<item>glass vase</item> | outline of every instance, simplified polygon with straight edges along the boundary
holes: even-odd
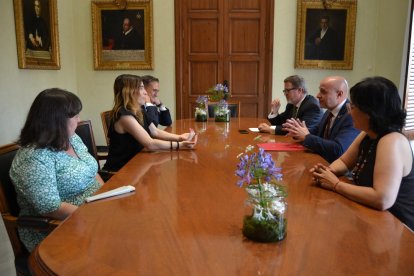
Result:
[[[205,106],[205,108],[200,107],[196,107],[195,116],[195,121],[200,122],[207,122],[208,118],[208,110]]]
[[[251,185],[245,189],[248,194],[248,198],[246,201],[246,214],[243,221],[243,235],[248,239],[259,242],[275,242],[285,239],[287,227],[286,210],[287,212],[286,192],[283,186],[266,183],[264,184]]]
[[[228,104],[224,101],[222,102],[220,102],[215,108],[214,112],[215,122],[229,122],[231,113],[229,109],[228,108]]]

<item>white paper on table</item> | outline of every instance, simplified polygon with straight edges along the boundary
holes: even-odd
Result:
[[[123,194],[130,192],[135,191],[135,187],[134,187],[130,185],[126,185],[128,186],[123,186],[106,192],[92,196],[86,198],[85,201],[88,202],[106,198]]]
[[[252,132],[259,132],[259,129],[257,128],[250,128],[248,129]]]

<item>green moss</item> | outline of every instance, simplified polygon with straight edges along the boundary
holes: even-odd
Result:
[[[229,122],[229,115],[227,114],[223,114],[225,115],[216,115],[215,117],[215,121],[218,122]]]
[[[207,120],[207,115],[203,114],[197,114],[195,118],[195,121],[200,122],[206,122]]]
[[[280,223],[279,220],[263,220],[259,221],[251,216],[245,216],[244,219],[242,232],[244,236],[251,240],[261,242],[274,242],[279,241],[285,238],[286,234],[286,223],[287,223],[285,218],[282,219],[283,223]]]

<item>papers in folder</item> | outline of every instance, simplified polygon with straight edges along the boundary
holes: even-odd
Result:
[[[130,192],[135,191],[135,187],[134,187],[130,185],[126,186],[123,186],[106,192],[92,196],[86,198],[85,201],[88,202],[106,198],[119,195]]]
[[[273,143],[266,143],[258,144],[259,147],[264,149],[266,151],[302,151],[306,149],[305,147],[300,144],[296,143],[286,143],[277,142]]]

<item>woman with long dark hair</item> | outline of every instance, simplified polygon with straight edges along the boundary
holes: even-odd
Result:
[[[97,174],[98,168],[97,162],[89,153],[79,136],[75,134],[82,105],[80,99],[73,93],[56,88],[43,90],[35,99],[29,111],[26,121],[19,138],[18,143],[21,147],[16,154],[10,170],[10,176],[15,187],[20,211],[19,216],[44,216],[60,220],[64,219],[74,212],[80,204],[84,202],[85,198],[95,193],[103,184],[101,177]],[[39,242],[47,235],[27,228],[19,228],[19,235],[28,250],[32,251]]]

